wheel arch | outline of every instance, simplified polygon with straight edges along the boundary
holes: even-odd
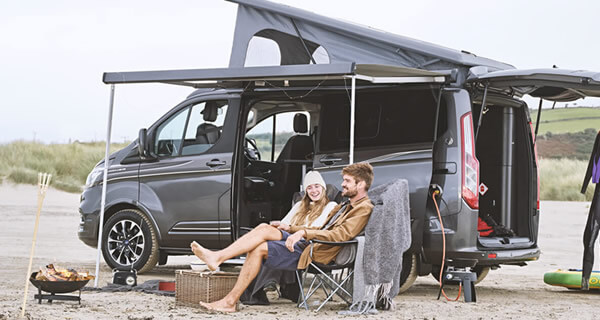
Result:
[[[156,221],[148,209],[138,203],[135,203],[122,201],[112,204],[106,207],[103,222],[104,226],[108,220],[115,214],[120,211],[127,209],[131,209],[140,211],[143,214],[151,221],[153,227],[156,232],[156,239],[160,246],[161,236],[160,229],[158,226]]]

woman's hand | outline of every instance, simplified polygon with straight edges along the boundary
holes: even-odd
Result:
[[[277,227],[278,229],[288,232],[290,231],[290,226],[287,224],[280,222],[279,223]]]
[[[271,221],[270,220],[270,225],[274,227],[279,227],[281,223],[281,221],[275,220]]]
[[[294,245],[304,237],[305,232],[304,230],[300,230],[295,233],[291,235],[286,239],[286,244],[285,242],[286,247],[290,252],[294,252]]]

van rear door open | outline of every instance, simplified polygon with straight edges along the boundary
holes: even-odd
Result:
[[[600,97],[600,73],[587,71],[558,69],[535,69],[521,70],[517,69],[498,71],[477,75],[477,69],[472,68],[469,77],[468,82],[474,83],[477,82],[483,85],[488,84],[489,88],[510,92],[519,97],[527,94],[533,97],[541,98],[545,100],[563,102],[573,101],[581,98],[590,97]]]

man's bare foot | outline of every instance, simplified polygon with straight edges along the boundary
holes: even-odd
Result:
[[[203,247],[195,241],[193,241],[190,245],[191,248],[194,254],[200,259],[205,262],[207,266],[211,271],[215,271],[219,267],[220,263],[215,255],[215,253]]]
[[[210,303],[200,302],[200,305],[210,311],[224,312],[229,313],[236,312],[236,305],[235,303],[232,305],[224,301],[224,299],[223,299]]]

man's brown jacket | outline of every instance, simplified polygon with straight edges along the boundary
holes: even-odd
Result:
[[[324,229],[318,230],[307,228],[294,228],[293,232],[303,229],[305,232],[305,238],[307,241],[313,239],[336,242],[352,240],[363,230],[367,223],[372,210],[373,206],[369,198],[366,196],[352,205],[348,204],[344,211],[335,221],[332,225]],[[313,249],[313,260],[323,264],[328,264],[334,259],[341,249],[341,246],[333,246],[315,243]],[[307,246],[301,256],[298,265],[298,269],[305,269],[311,263],[310,254],[310,246]],[[328,224],[330,219],[341,209],[342,204],[338,204],[329,214],[326,225]]]

